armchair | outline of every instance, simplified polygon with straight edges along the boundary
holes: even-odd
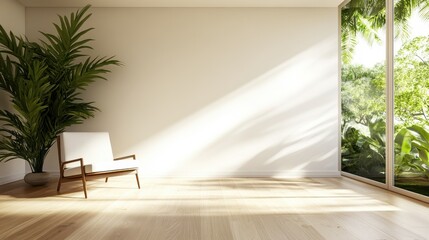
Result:
[[[138,174],[138,162],[135,155],[131,155],[117,158],[113,158],[109,134],[106,132],[64,132],[57,137],[58,153],[60,171],[60,175],[58,183],[57,190],[59,193],[62,182],[67,182],[80,180],[82,181],[85,198],[87,198],[87,192],[86,181],[95,178],[106,178],[106,183],[109,177],[122,175],[135,174],[138,188],[140,189]]]

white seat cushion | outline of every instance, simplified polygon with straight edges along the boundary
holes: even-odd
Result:
[[[121,160],[113,161],[109,160],[111,161],[102,162],[98,162],[90,164],[84,165],[85,167],[85,171],[88,175],[88,173],[107,172],[111,171],[132,170],[137,170],[138,168],[138,160]],[[64,177],[68,177],[81,174],[81,170],[79,165],[79,167],[74,167],[65,169],[64,172]]]

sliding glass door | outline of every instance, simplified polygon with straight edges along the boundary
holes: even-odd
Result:
[[[341,8],[341,35],[342,63],[341,74],[342,78],[341,89],[341,105],[342,111],[341,128],[342,132],[341,141],[341,161],[342,171],[379,182],[385,182],[386,159],[385,155],[386,129],[386,97],[385,90],[386,86],[385,43],[385,26],[384,22],[386,5],[384,0],[372,1],[371,5],[365,1],[353,0]]]

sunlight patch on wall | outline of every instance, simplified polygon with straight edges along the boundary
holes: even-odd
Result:
[[[161,132],[132,147],[129,152],[138,152],[142,162],[142,175],[147,176],[192,176],[253,175],[281,175],[293,171],[301,171],[305,166],[309,172],[337,172],[338,131],[337,70],[337,52],[334,38],[329,38],[309,48],[238,89]]]

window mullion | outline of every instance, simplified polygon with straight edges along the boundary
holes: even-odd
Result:
[[[389,189],[393,187],[394,181],[394,114],[394,0],[386,0],[386,85],[386,105],[387,103],[386,125],[386,184]]]

